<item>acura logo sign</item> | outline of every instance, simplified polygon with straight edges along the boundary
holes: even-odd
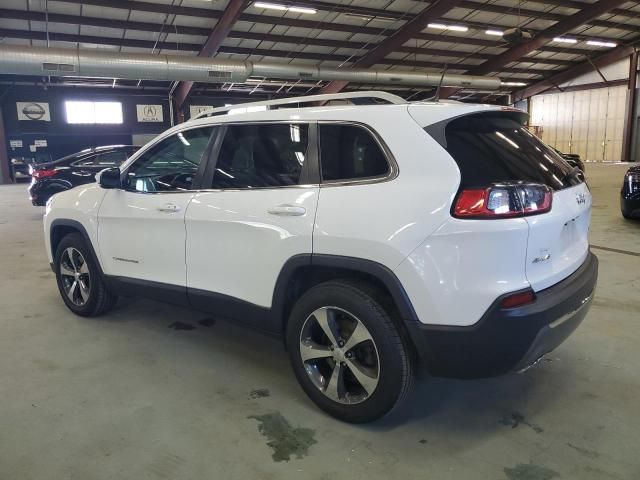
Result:
[[[576,195],[576,200],[579,206],[586,203],[586,197],[585,193],[580,193]]]
[[[35,103],[29,103],[23,107],[22,112],[25,116],[31,120],[39,120],[44,117],[46,112],[43,106],[39,104]]]
[[[146,105],[144,108],[144,114],[148,117],[152,117],[150,118],[156,117],[157,111],[156,113],[156,109],[154,105]]]

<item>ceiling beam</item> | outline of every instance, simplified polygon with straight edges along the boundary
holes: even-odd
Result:
[[[440,0],[428,6],[410,21],[383,40],[370,50],[353,64],[354,67],[363,68],[372,66],[379,62],[387,56],[423,30],[431,22],[438,19],[450,10],[458,5],[463,0]],[[347,86],[349,82],[343,81],[332,81],[320,91],[323,93],[335,93],[339,92]]]
[[[610,80],[606,82],[596,82],[585,84],[576,85],[570,86],[563,86],[561,91],[558,87],[551,88],[544,93],[554,93],[571,92],[589,90],[601,88],[620,86],[629,84],[629,79],[625,78],[624,79]]]
[[[287,43],[297,45],[309,45],[336,48],[343,48],[362,51],[369,47],[368,43],[342,40],[336,40],[288,35],[267,34],[256,32],[230,31],[228,37],[237,39]],[[50,39],[74,42],[106,44],[144,48],[151,42],[151,49],[156,42],[147,40],[125,39],[131,43],[113,43],[122,38],[77,35],[78,40],[71,40],[73,34],[69,34],[50,32]],[[453,50],[434,49],[427,47],[399,47],[398,52],[436,56],[442,56],[445,51],[448,57],[458,58],[485,59],[490,58],[494,55],[484,53],[464,52]],[[53,14],[49,15],[62,23],[78,25],[82,24],[86,25],[104,27],[106,22],[103,18],[67,16],[63,18]],[[153,23],[128,21],[119,22],[120,29],[153,32],[161,31],[162,25]],[[178,42],[157,42],[156,48],[185,51],[199,51],[201,44]],[[171,33],[196,36],[207,36],[210,30],[202,27],[174,26]],[[4,36],[15,38],[38,39],[45,31],[33,31],[34,37],[24,36],[30,32],[10,29],[0,29],[6,33]],[[420,33],[419,37],[424,40],[436,40],[442,42],[459,42],[460,38],[451,36]],[[536,59],[532,58],[529,61],[541,64],[562,66],[572,62],[565,60],[541,58]],[[14,16],[18,19],[28,19],[34,21],[40,21],[39,12],[20,12]],[[573,49],[547,47],[544,51],[574,55],[578,55],[582,52]],[[476,39],[469,39],[464,42],[476,46],[490,46],[500,48],[493,42]],[[0,14],[8,14],[7,18],[13,18],[12,11],[0,10]],[[101,37],[104,41],[95,41]]]
[[[504,52],[469,70],[467,73],[471,75],[485,75],[495,72],[500,72],[503,67],[510,63],[518,61],[530,53],[550,42],[555,37],[561,36],[620,5],[626,3],[626,0],[599,0],[592,4],[588,4],[584,9],[544,30],[530,40],[517,45],[510,48]],[[455,89],[447,88],[441,90],[441,97],[446,98],[457,90]]]
[[[197,7],[174,6],[167,4],[159,4],[147,2],[120,0],[55,0],[80,5],[92,5],[117,9],[143,11],[158,13],[206,18],[219,19],[223,12],[219,10]],[[243,13],[238,20],[253,23],[261,23],[273,25],[280,25],[303,28],[375,35],[387,35],[389,29],[332,22],[327,22],[298,18],[280,17],[247,13]],[[117,28],[120,21],[111,19],[112,28]],[[49,12],[49,21],[53,22],[52,16]],[[44,12],[34,12],[41,13],[44,17]]]
[[[249,4],[249,0],[230,0],[225,9],[222,15],[208,37],[198,54],[201,57],[212,57],[216,55],[223,42],[242,13]],[[181,81],[176,84],[174,98],[177,109],[180,110],[188,97],[194,85],[194,81]]]
[[[618,5],[626,3],[626,0],[599,0],[589,6],[562,21],[557,23],[541,32],[534,38],[521,44],[515,46],[470,70],[469,73],[475,75],[484,75],[494,72],[498,72],[504,65],[521,59],[528,54],[550,42],[556,37],[561,36],[582,25],[589,20],[606,12]]]
[[[471,1],[464,1],[460,6],[464,8],[486,12],[496,13],[504,15],[511,15],[523,18],[550,20],[558,22],[570,17],[569,16],[546,11],[542,11],[527,9],[523,9],[516,6],[510,8],[494,4],[484,3],[479,3]],[[640,26],[631,24],[605,20],[593,19],[584,23],[588,25],[609,28],[614,28],[626,31],[637,32]],[[572,6],[562,3],[562,6],[579,9],[583,9],[588,4],[579,2],[569,2],[580,5],[578,7]],[[636,17],[633,12],[625,10],[617,9],[623,12],[619,14],[632,18]]]
[[[162,24],[136,21],[118,21],[106,18],[63,14],[49,13],[48,17],[49,23],[57,23],[75,25],[86,25],[107,28],[144,31],[157,33],[161,30]],[[483,47],[504,48],[504,41],[496,37],[489,39],[460,37],[451,35],[420,32],[413,37],[419,40],[458,43],[462,41],[468,45]],[[338,48],[352,48],[359,50],[367,47],[367,43],[284,35],[272,35],[273,39],[267,41],[280,41],[292,43],[325,46],[332,46]],[[0,9],[0,18],[43,22],[47,20],[44,12],[4,9]],[[172,25],[171,33],[207,37],[210,32],[209,28],[179,25]],[[541,51],[557,53],[578,54],[592,50],[578,45],[570,47],[562,47],[548,46],[540,48]],[[256,32],[230,31],[229,38],[267,40],[266,35]],[[358,26],[331,23],[333,31],[345,32],[342,27],[351,29],[345,33],[359,33],[376,34],[368,31],[362,32]],[[189,12],[194,9],[206,11],[211,19],[218,19],[220,12],[193,7],[173,7],[176,14],[184,15],[180,9],[187,8]],[[169,5],[159,4],[148,4],[144,2],[135,2],[136,5],[143,4],[152,6],[155,13],[167,13]],[[264,17],[266,23],[273,22],[277,26],[279,18],[275,17]],[[100,3],[104,0],[93,0],[93,3]],[[77,0],[64,0],[75,4]],[[378,32],[378,37],[388,32]],[[117,0],[113,4],[124,3]],[[279,36],[283,40],[276,40]],[[123,2],[130,5],[132,2]],[[382,29],[373,29],[377,31]]]
[[[144,48],[162,50],[173,50],[197,52],[201,49],[201,45],[181,43],[177,45],[172,42],[156,42],[152,40],[125,39],[121,38],[92,36],[49,32],[49,39],[53,41],[60,41],[72,43],[80,43],[110,45],[122,47]],[[267,56],[291,60],[295,58],[311,60],[343,62],[354,59],[346,55],[312,52],[293,52],[282,50],[259,48],[220,46],[218,52],[224,54]],[[384,65],[439,69],[443,66],[441,62],[404,59],[405,60],[384,59],[377,63]],[[0,29],[0,37],[47,41],[47,32]],[[543,76],[551,72],[551,70],[530,68],[518,68],[514,67],[504,69],[505,72],[517,74],[531,74]],[[450,70],[458,70],[462,72],[472,64],[462,62],[450,65]],[[437,51],[441,54],[446,51]]]
[[[86,4],[104,7],[181,15],[210,18],[217,18],[223,13],[218,10],[213,10],[208,8],[170,5],[139,1],[117,0],[53,0],[59,2],[78,4]],[[411,21],[416,15],[408,15],[404,12],[375,8],[349,5],[345,5],[314,0],[282,0],[278,3],[306,6],[328,12],[337,12],[366,17],[370,18],[375,17],[396,20]],[[464,0],[458,6],[465,9],[483,11],[516,16],[523,18],[536,18],[556,21],[560,21],[568,17],[557,13],[525,9],[511,8],[497,5]],[[615,28],[632,32],[638,31],[638,26],[625,22],[617,22],[594,19],[587,24],[609,28]],[[587,4],[575,1],[571,1],[566,4],[556,4],[581,10]],[[634,12],[621,9],[616,9],[620,11],[619,15],[625,15],[631,18],[635,18]],[[247,14],[240,19],[244,21],[250,21],[252,14]],[[507,28],[507,26],[496,24],[495,27]],[[269,17],[270,21],[276,19],[280,17]],[[424,3],[433,4],[434,0]]]
[[[634,53],[635,49],[633,45],[626,45],[617,47],[597,57],[593,58],[567,70],[562,71],[543,80],[513,93],[513,101],[519,101],[552,89],[561,84],[593,71],[594,65],[598,68],[602,68],[623,59],[628,56]],[[640,45],[640,40],[636,40],[636,45]]]
[[[574,0],[528,0],[529,2],[547,5],[557,6],[575,9],[580,10],[584,8],[586,2]],[[609,12],[616,15],[631,15],[630,11],[620,8],[614,8]]]
[[[48,35],[49,40],[79,44],[80,43],[88,44],[109,45],[123,47],[141,48],[145,49],[168,50],[192,52],[198,52],[202,46],[201,44],[166,42],[160,41],[110,37],[49,32]],[[32,31],[0,28],[0,37],[19,39],[47,41],[47,32],[31,30]]]

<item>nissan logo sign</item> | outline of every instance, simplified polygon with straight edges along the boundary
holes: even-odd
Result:
[[[46,112],[43,106],[39,104],[35,103],[30,103],[25,105],[22,112],[25,116],[31,120],[39,120],[44,117]]]

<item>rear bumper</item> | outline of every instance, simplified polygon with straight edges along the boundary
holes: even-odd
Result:
[[[433,375],[461,378],[479,378],[493,376],[524,369],[537,361],[540,357],[556,348],[576,329],[588,312],[596,286],[598,270],[598,259],[590,252],[585,261],[577,271],[559,283],[537,293],[534,303],[511,309],[503,309],[499,307],[502,297],[498,298],[476,324],[468,327],[448,327],[427,325],[416,322],[406,322],[411,337],[422,358],[426,361],[430,371]]]
[[[59,183],[61,182],[54,183],[46,181],[32,181],[32,182],[28,188],[28,192],[33,205],[36,206],[45,206],[49,198],[56,194],[73,187]]]
[[[632,195],[625,196],[624,193],[621,197],[621,211],[624,216],[634,218],[640,218],[640,195],[635,195],[634,198],[628,198]]]
[[[45,206],[47,200],[51,197],[53,193],[39,183],[32,180],[32,183],[28,186],[28,191],[31,201],[34,206]]]

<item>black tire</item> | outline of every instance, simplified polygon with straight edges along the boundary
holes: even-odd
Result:
[[[74,313],[81,316],[92,317],[101,315],[109,311],[117,303],[117,296],[108,291],[104,284],[100,270],[90,249],[80,233],[72,233],[65,236],[58,245],[55,253],[54,264],[56,278],[61,297],[68,308]],[[76,303],[68,296],[66,288],[73,277],[62,275],[63,263],[68,262],[68,256],[64,258],[68,249],[73,249],[79,253],[84,261],[88,270],[88,278],[84,277],[88,292],[86,300],[78,298],[81,304]]]
[[[295,304],[289,318],[286,334],[286,340],[292,366],[297,379],[308,396],[317,406],[333,417],[349,423],[361,423],[373,421],[387,415],[405,399],[413,384],[414,376],[414,358],[411,347],[401,330],[393,321],[389,313],[376,298],[383,298],[380,292],[365,283],[347,280],[337,280],[320,284],[307,291]],[[377,352],[377,384],[373,392],[358,403],[350,404],[335,400],[326,395],[308,373],[301,355],[301,340],[307,319],[313,319],[312,314],[323,307],[333,307],[349,313],[365,326]],[[329,363],[329,368],[337,363],[335,358],[320,360]],[[324,384],[328,386],[332,372]]]

